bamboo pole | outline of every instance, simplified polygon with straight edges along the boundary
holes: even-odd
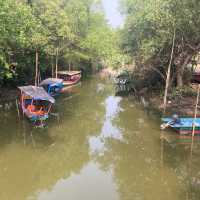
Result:
[[[195,132],[196,124],[195,124],[197,116],[198,106],[199,102],[200,90],[200,84],[198,84],[198,88],[197,93],[196,103],[194,113],[193,123],[192,126],[192,141],[190,151],[190,160],[189,164],[190,170],[189,170],[191,174],[192,170],[192,166],[193,150],[194,140]]]
[[[200,90],[200,84],[198,84],[198,88],[197,93],[196,103],[194,113],[193,125],[192,132],[192,143],[193,141],[194,136],[195,132],[195,129],[196,125],[195,124],[197,116],[198,106],[199,102]]]
[[[52,69],[52,79],[54,76],[54,68],[53,59],[53,55],[51,59]]]
[[[17,98],[16,100],[16,105],[18,116],[18,117],[20,121],[20,117],[19,104]]]
[[[39,69],[38,70],[38,86],[40,84],[41,80],[41,73]]]
[[[171,55],[169,64],[167,73],[166,84],[165,88],[164,101],[163,113],[165,114],[166,110],[167,98],[168,91],[170,79],[171,68],[172,62],[174,51],[175,42],[176,34],[176,30],[174,29],[173,41],[172,46]]]
[[[69,62],[69,71],[71,71],[71,62]]]
[[[57,79],[58,67],[58,48],[56,48],[56,77]]]
[[[52,105],[51,103],[48,109],[47,113],[48,115],[51,109]]]
[[[189,172],[188,172],[191,177],[192,175],[192,168],[193,152],[194,140],[195,132],[196,124],[195,124],[197,116],[198,106],[199,102],[200,90],[200,84],[198,84],[197,95],[196,99],[196,103],[194,111],[194,115],[192,129],[192,140],[190,149],[190,153],[189,166]]]
[[[39,85],[38,84],[38,51],[36,50],[35,64],[35,86]]]
[[[23,113],[23,118],[24,116],[24,110],[23,108],[24,104],[23,106],[24,102],[24,96],[22,92],[21,93],[21,105]]]

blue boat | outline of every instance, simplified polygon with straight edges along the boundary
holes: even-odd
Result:
[[[20,104],[23,114],[29,119],[34,122],[41,121],[39,122],[44,121],[47,119],[53,103],[55,103],[55,99],[48,94],[42,87],[30,86],[25,86],[21,87],[17,87],[20,89],[21,93],[20,100]]]
[[[174,119],[173,117],[169,118],[162,118],[162,122],[165,123],[161,125],[162,130],[163,129],[167,127],[171,127],[172,128],[177,132],[181,134],[191,134],[193,129],[193,125],[195,122],[195,132],[193,133],[198,134],[200,134],[200,118],[195,118],[197,119],[191,118],[179,118],[175,120]]]
[[[54,96],[55,96],[61,93],[61,92],[63,88],[63,80],[61,79],[53,78],[50,78],[43,80],[40,84],[39,86],[43,87],[49,95]]]

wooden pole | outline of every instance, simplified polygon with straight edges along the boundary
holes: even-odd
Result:
[[[20,114],[19,107],[19,103],[17,99],[16,100],[16,105],[19,121],[20,119]]]
[[[56,48],[56,77],[57,79],[58,67],[58,48]]]
[[[169,64],[167,73],[166,84],[165,88],[164,101],[163,113],[165,114],[166,110],[167,98],[168,91],[170,79],[171,68],[172,62],[174,51],[175,42],[176,32],[174,28],[173,42],[172,45],[171,55]]]
[[[195,134],[195,129],[196,125],[195,124],[197,116],[198,105],[199,103],[200,89],[200,84],[198,84],[198,88],[197,93],[196,103],[194,113],[193,125],[192,132],[192,142]]]
[[[47,113],[48,115],[51,109],[52,105],[51,103],[48,109]]]
[[[36,50],[35,64],[35,86],[39,85],[38,84],[38,51]]]
[[[41,80],[41,74],[39,68],[38,70],[38,86],[40,84]]]
[[[21,105],[23,113],[23,118],[24,116],[24,108],[23,110],[24,104],[24,96],[22,92],[21,93]]]
[[[53,56],[52,56],[51,60],[52,64],[51,62],[52,66],[52,79],[54,76],[54,67],[53,60]]]
[[[71,62],[69,62],[69,71],[71,71]]]
[[[195,124],[197,116],[198,106],[199,102],[200,90],[200,84],[198,84],[197,95],[195,108],[194,113],[194,115],[192,129],[192,141],[190,151],[189,167],[189,173],[191,177],[192,174],[192,168],[193,152],[194,140],[195,132],[196,124]]]

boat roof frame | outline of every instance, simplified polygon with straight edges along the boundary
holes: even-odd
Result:
[[[74,76],[75,75],[81,74],[81,71],[58,71],[57,74],[62,75]]]
[[[43,87],[39,87],[30,85],[28,86],[24,86],[18,87],[20,91],[31,97],[35,100],[40,100],[47,101],[51,103],[55,103],[55,99],[48,94],[44,89]]]

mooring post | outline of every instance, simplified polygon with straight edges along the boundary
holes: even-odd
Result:
[[[19,103],[17,99],[16,100],[16,105],[18,116],[18,117],[20,121],[20,116],[19,107]]]
[[[35,60],[35,86],[38,86],[38,52],[36,49],[36,52],[35,57],[36,55]]]
[[[170,60],[167,73],[166,83],[164,97],[164,101],[163,105],[164,103],[163,110],[163,114],[165,114],[166,110],[167,101],[167,97],[169,85],[170,79],[171,68],[172,62],[174,51],[175,42],[176,34],[176,30],[174,29],[173,41],[172,45],[171,54]]]
[[[200,84],[198,84],[198,88],[197,92],[196,103],[194,113],[193,125],[192,130],[192,141],[193,143],[193,138],[195,134],[195,130],[196,124],[195,124],[197,116],[198,106],[199,102],[200,90]]]
[[[56,49],[56,77],[57,79],[58,67],[58,46]]]

